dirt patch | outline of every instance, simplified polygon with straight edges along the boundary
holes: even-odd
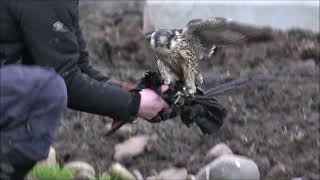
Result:
[[[149,124],[141,120],[129,126],[127,131],[118,133],[108,138],[102,137],[108,129],[106,125],[112,121],[108,118],[72,111],[68,111],[61,123],[59,140],[55,143],[59,162],[64,163],[71,160],[84,160],[92,164],[101,172],[107,169],[111,164],[115,145],[136,134],[157,134],[158,141],[141,156],[121,162],[130,169],[139,169],[145,177],[171,166],[186,167],[189,173],[195,173],[206,163],[205,154],[213,145],[223,142],[230,146],[234,153],[250,157],[257,163],[261,172],[262,179],[289,179],[295,177],[305,177],[309,179],[320,179],[319,151],[320,147],[319,132],[319,116],[320,106],[319,83],[319,51],[320,35],[302,30],[278,31],[274,30],[275,39],[271,42],[238,47],[219,47],[216,53],[210,60],[202,61],[201,66],[205,81],[204,88],[216,86],[224,82],[246,75],[262,74],[276,78],[278,80],[255,81],[240,89],[224,95],[217,97],[229,111],[222,129],[214,135],[203,136],[196,127],[187,128],[178,119],[170,120],[160,124]],[[82,17],[81,22],[91,55],[91,59],[95,66],[107,74],[117,79],[128,79],[134,81],[141,77],[144,71],[155,68],[153,56],[143,39],[140,28],[142,23],[141,4],[134,3],[109,9],[103,8],[108,3],[99,2],[88,4],[83,4],[80,9]]]

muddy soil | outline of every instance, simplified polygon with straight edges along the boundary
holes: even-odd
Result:
[[[131,170],[136,169],[140,170],[145,177],[153,175],[163,169],[173,166],[184,167],[192,174],[196,174],[198,170],[208,162],[205,155],[211,147],[220,142],[227,143],[236,154],[247,156],[251,158],[258,164],[262,179],[289,179],[295,177],[304,177],[308,179],[320,179],[319,151],[320,147],[319,126],[320,97],[319,92],[319,53],[320,35],[308,31],[295,29],[287,31],[274,30],[274,40],[269,42],[236,47],[218,47],[217,52],[209,59],[201,62],[201,69],[204,75],[204,88],[214,87],[220,84],[246,75],[255,76],[259,74],[274,78],[257,81],[253,81],[246,86],[226,94],[217,97],[228,110],[228,115],[221,130],[215,134],[203,136],[197,127],[186,128],[178,119],[169,120],[160,124],[149,124],[141,119],[137,123],[129,125],[121,131],[108,138],[103,136],[109,127],[111,119],[95,115],[68,110],[61,123],[59,140],[55,144],[59,162],[64,163],[71,160],[84,160],[92,164],[100,172],[105,171],[113,161],[114,145],[132,136],[139,134],[154,134],[158,136],[157,144],[153,144],[145,153],[137,157],[121,162]],[[90,53],[91,61],[96,67],[111,77],[117,79],[135,81],[141,77],[144,71],[155,68],[154,57],[144,40],[141,31],[142,18],[141,5],[130,1],[124,5],[111,1],[114,5],[111,9],[108,2],[96,1],[91,1],[80,6],[81,23]]]

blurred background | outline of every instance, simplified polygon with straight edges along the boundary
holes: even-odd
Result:
[[[199,0],[181,1],[164,0],[162,1],[149,0],[146,4],[146,9],[148,9],[150,18],[156,28],[173,28],[182,27],[191,19],[197,18],[218,17],[227,17],[233,20],[255,25],[266,26],[271,26],[271,27],[284,30],[292,28],[300,28],[307,29],[319,32],[319,1],[302,1],[294,0],[289,1],[283,0],[279,1],[269,0],[257,0],[235,1],[203,1]]]
[[[320,179],[319,150],[320,146],[319,127],[320,96],[319,91],[319,46],[320,42],[319,27],[319,1],[153,1],[126,1],[80,0],[80,24],[87,42],[91,63],[97,68],[114,79],[136,81],[149,69],[156,70],[154,55],[145,40],[143,33],[158,28],[182,28],[191,18],[204,18],[212,16],[220,16],[253,25],[271,27],[274,41],[234,47],[219,47],[210,59],[200,62],[200,68],[204,76],[204,89],[212,87],[246,75],[263,75],[276,77],[275,81],[254,81],[241,89],[216,97],[229,111],[221,130],[213,135],[205,136],[195,127],[188,128],[177,119],[169,120],[159,124],[149,124],[141,120],[134,124],[128,125],[111,137],[105,138],[104,134],[110,127],[111,119],[104,117],[69,110],[61,123],[59,141],[54,145],[60,163],[81,159],[91,163],[100,172],[105,171],[113,161],[114,146],[130,137],[141,134],[154,135],[158,137],[156,143],[151,145],[147,151],[135,158],[124,160],[120,162],[130,169],[139,169],[145,177],[153,175],[163,169],[174,166],[186,168],[189,173],[194,174],[209,161],[205,155],[210,148],[220,142],[226,143],[234,153],[252,158],[258,165],[262,179],[290,179],[296,177],[302,177],[308,179]]]

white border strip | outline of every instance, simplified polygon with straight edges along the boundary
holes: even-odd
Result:
[[[238,0],[231,1],[233,0],[226,0],[224,1],[220,0],[216,1],[208,0],[182,0],[148,0],[148,3],[153,4],[187,4],[185,5],[192,4],[209,4],[228,5],[258,5],[262,6],[267,5],[303,5],[308,6],[319,7],[319,1],[317,0],[309,0],[305,1],[295,0],[246,0],[242,1]]]

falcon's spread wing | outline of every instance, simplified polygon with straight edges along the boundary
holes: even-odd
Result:
[[[212,48],[213,45],[234,45],[247,43],[264,41],[272,39],[270,29],[265,28],[261,28],[244,24],[226,19],[221,17],[215,17],[217,18],[199,19],[195,19],[190,21],[183,30],[183,34],[184,34],[186,38],[197,39],[200,44],[198,44],[204,48]]]

